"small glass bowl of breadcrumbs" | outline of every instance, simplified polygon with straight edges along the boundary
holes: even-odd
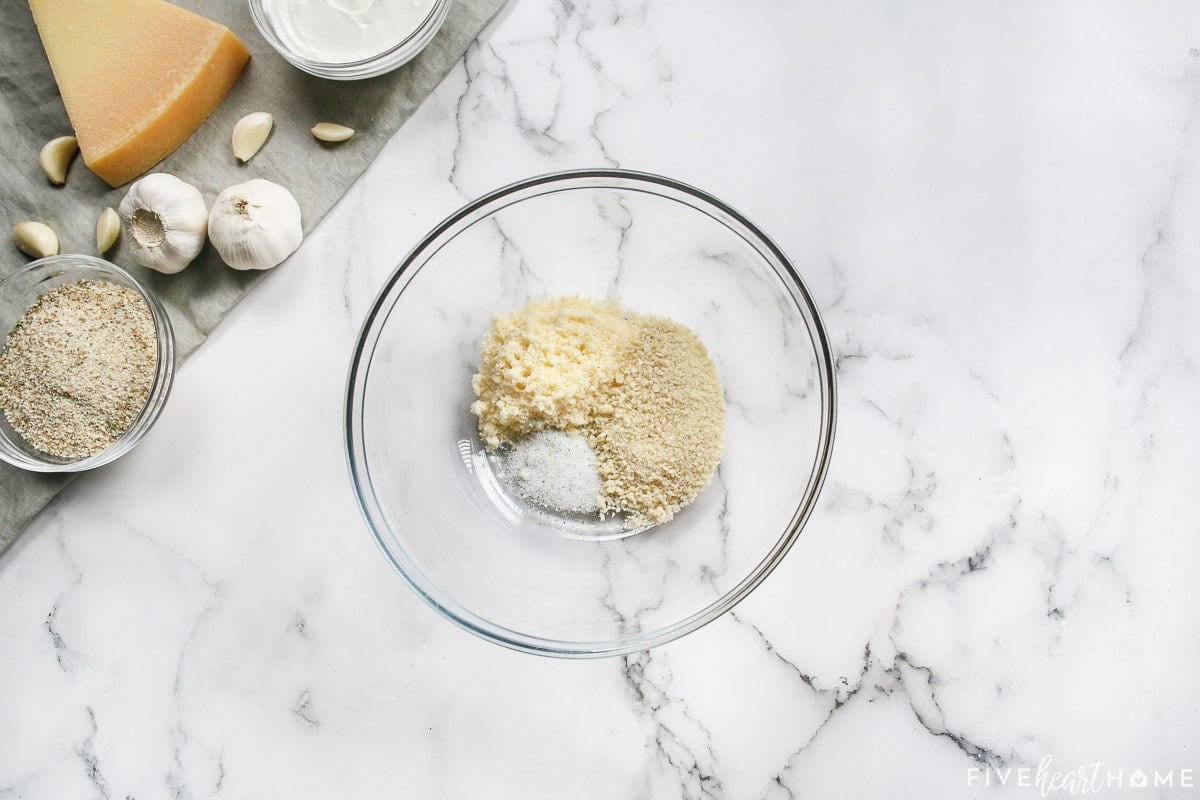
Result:
[[[455,212],[420,241],[387,281],[366,320],[355,351],[347,391],[345,437],[353,485],[367,524],[401,576],[440,614],[489,641],[526,652],[575,658],[624,654],[663,644],[711,622],[747,596],[780,563],[810,519],[831,457],[836,407],[833,362],[817,308],[799,273],[779,247],[743,215],[707,192],[660,176],[619,170],[586,170],[540,176],[497,190]]]
[[[108,261],[85,255],[65,254],[33,261],[0,282],[0,424],[0,459],[20,468],[37,472],[79,472],[107,464],[128,452],[153,426],[167,400],[174,372],[175,345],[173,332],[164,308],[133,276]]]

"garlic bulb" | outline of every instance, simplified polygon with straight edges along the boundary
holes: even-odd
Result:
[[[134,183],[120,204],[119,212],[134,259],[139,265],[172,275],[183,270],[203,248],[208,212],[199,190],[176,177],[165,173],[152,173]]]
[[[268,269],[277,265],[298,248],[303,238],[300,208],[292,194],[284,187],[263,179],[255,179],[223,190],[215,202],[209,219],[208,232],[210,240],[226,264],[238,270]]]

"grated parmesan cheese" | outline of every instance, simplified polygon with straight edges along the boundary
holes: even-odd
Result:
[[[496,316],[483,343],[481,368],[472,381],[478,399],[471,408],[480,419],[480,433],[488,449],[494,449],[503,443],[513,443],[522,436],[545,428],[576,429],[587,425],[597,389],[615,375],[617,354],[635,330],[616,304],[599,304],[577,297],[566,297],[531,303],[514,314]]]

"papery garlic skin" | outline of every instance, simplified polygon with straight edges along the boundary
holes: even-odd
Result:
[[[311,128],[312,135],[318,140],[329,143],[338,143],[346,141],[355,135],[356,131],[353,129],[337,123],[326,122],[322,122],[315,125]]]
[[[235,124],[232,134],[231,144],[234,156],[243,163],[247,162],[257,154],[269,137],[274,124],[272,115],[265,112],[254,112],[243,117]]]
[[[12,237],[19,250],[32,258],[43,258],[59,254],[60,245],[58,237],[53,230],[43,223],[35,221],[25,221],[18,224],[13,228]]]
[[[140,265],[167,274],[179,273],[202,251],[208,219],[208,211],[199,189],[167,173],[152,173],[134,183],[120,204],[119,211],[126,240],[130,246],[133,259]]]
[[[120,233],[121,225],[120,217],[114,209],[106,207],[98,218],[96,232],[96,243],[98,253],[103,254],[114,246]]]
[[[263,270],[275,267],[298,248],[303,238],[300,207],[292,194],[284,187],[263,179],[255,179],[223,190],[215,201],[208,223],[209,238],[224,262],[230,267],[240,270]]]
[[[39,165],[47,178],[53,185],[61,185],[65,184],[68,167],[79,149],[76,137],[72,136],[62,136],[51,140],[42,147],[39,153]]]

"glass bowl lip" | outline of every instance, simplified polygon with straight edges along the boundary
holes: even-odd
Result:
[[[42,258],[31,262],[0,281],[0,291],[20,277],[36,271],[48,271],[59,268],[83,267],[109,273],[122,279],[141,296],[149,308],[155,324],[157,347],[155,376],[143,408],[128,429],[112,444],[95,454],[72,462],[60,463],[42,460],[26,454],[19,460],[0,449],[0,460],[27,471],[41,473],[72,473],[86,471],[112,462],[129,452],[154,425],[169,397],[174,378],[175,346],[174,330],[165,309],[143,284],[127,271],[105,259],[85,254],[66,253]]]
[[[260,35],[278,54],[295,67],[314,76],[332,80],[348,81],[378,77],[394,70],[414,59],[429,43],[440,29],[448,14],[452,0],[436,0],[424,20],[411,32],[396,44],[381,52],[363,59],[344,62],[329,62],[310,59],[295,52],[278,37],[267,20],[262,5],[264,0],[248,0],[250,15]]]
[[[730,205],[711,194],[686,183],[654,173],[617,168],[591,168],[551,172],[510,183],[469,202],[434,226],[406,255],[382,286],[361,326],[350,361],[344,409],[344,443],[351,482],[361,514],[383,554],[413,591],[437,612],[465,630],[485,640],[523,653],[577,659],[621,656],[663,645],[701,628],[730,611],[765,580],[789,552],[816,507],[832,458],[837,412],[836,370],[827,333],[815,300],[788,257],[762,230]],[[361,402],[355,403],[364,390],[366,371],[381,331],[374,326],[391,311],[384,306],[399,281],[428,249],[446,244],[440,240],[463,221],[481,212],[492,213],[528,198],[508,199],[526,190],[591,180],[607,181],[609,186],[644,191],[667,200],[680,200],[652,189],[678,193],[701,205],[695,209],[711,216],[712,209],[731,219],[744,230],[733,228],[718,216],[714,219],[744,238],[748,234],[783,267],[808,316],[817,352],[819,383],[823,391],[821,430],[814,470],[793,518],[769,552],[743,580],[702,610],[671,625],[648,632],[633,632],[611,641],[565,642],[536,636],[491,623],[447,595],[436,592],[436,584],[415,562],[392,551],[383,537],[386,524],[372,487],[361,443]],[[604,187],[604,185],[564,185],[561,190]]]

